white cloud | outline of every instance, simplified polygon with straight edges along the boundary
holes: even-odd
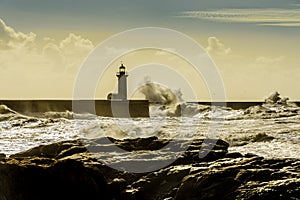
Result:
[[[27,34],[20,32],[18,32],[9,26],[8,27],[2,19],[0,19],[0,49],[3,50],[18,48],[29,48],[33,47],[34,41],[35,43],[36,34],[32,33],[32,32]]]
[[[44,37],[43,40],[37,40],[37,35],[33,33],[26,34],[15,30],[15,29],[7,25],[4,21],[0,19],[0,53],[1,63],[0,67],[3,69],[18,68],[34,69],[35,71],[39,68],[49,68],[49,70],[62,69],[68,69],[73,68],[75,69],[80,66],[84,59],[94,47],[94,46],[90,40],[86,39],[81,36],[71,33],[64,39],[57,42],[52,38],[48,37]]]
[[[262,23],[264,24],[259,24],[259,26],[273,26],[288,27],[300,27],[300,23]]]
[[[70,56],[74,56],[78,55],[80,56],[88,54],[94,47],[94,46],[90,40],[86,39],[85,39],[81,36],[70,33],[69,36],[60,42],[59,47],[64,55]]]
[[[71,33],[57,45],[54,50],[58,53],[60,53],[60,56],[62,59],[64,67],[70,69],[74,69],[78,68],[88,54],[92,51],[94,47],[93,43],[89,40],[84,38],[81,36]]]
[[[44,37],[43,40],[46,42],[54,42],[56,41],[52,38],[48,37]]]
[[[53,65],[60,66],[64,64],[64,58],[59,47],[56,44],[52,43],[48,43],[44,46],[43,50],[43,54]]]
[[[83,37],[73,33],[70,33],[66,38],[59,40],[48,37],[42,37],[33,33],[26,33],[18,31],[13,27],[7,25],[4,21],[0,19],[0,83],[1,89],[5,92],[1,95],[7,98],[28,98],[37,97],[44,98],[55,97],[59,98],[63,97],[72,96],[74,79],[80,65],[88,54],[94,47],[91,41]]]
[[[277,26],[291,26],[295,27],[300,26],[300,9],[279,9],[272,8],[268,9],[225,9],[209,11],[190,11],[182,12],[179,17],[186,18],[195,18],[215,21],[226,22],[236,22],[253,23],[257,23],[258,25]]]
[[[223,56],[229,55],[231,52],[231,48],[226,47],[223,43],[221,43],[219,39],[215,37],[209,37],[208,40],[208,47],[206,49],[210,55]]]

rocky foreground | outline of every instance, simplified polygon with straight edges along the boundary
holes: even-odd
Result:
[[[8,158],[4,155],[0,155],[0,200],[71,199],[159,199],[246,199],[291,199],[295,200],[300,198],[300,160],[292,159],[266,159],[253,155],[242,155],[238,153],[228,153],[227,149],[229,145],[223,140],[208,140],[203,143],[202,139],[195,140],[191,143],[186,141],[177,141],[169,148],[170,140],[162,140],[155,137],[141,139],[121,140],[109,139],[110,143],[105,139],[86,141],[66,141],[37,147],[24,152],[13,155]],[[137,167],[143,161],[144,173],[136,173],[117,170],[122,167],[129,169]],[[152,166],[158,166],[160,162],[171,163],[160,169],[150,172]],[[184,154],[176,154],[177,147],[187,147]],[[114,151],[114,144],[127,151]],[[199,157],[199,152],[210,152],[204,158]],[[115,168],[108,167],[105,163]],[[176,162],[170,162],[176,158]],[[168,148],[160,149],[167,146]]]

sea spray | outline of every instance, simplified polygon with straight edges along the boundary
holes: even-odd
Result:
[[[300,110],[298,106],[294,103],[288,101],[289,97],[281,97],[281,95],[276,91],[272,93],[267,97],[262,105],[254,106],[247,108],[244,112],[244,117],[247,118],[251,118],[262,119],[260,118],[266,119],[284,117],[291,117],[300,114]]]
[[[69,119],[73,119],[74,115],[74,113],[67,110],[68,111],[62,112],[54,112],[48,111],[50,112],[45,112],[43,115],[44,117],[53,119],[56,118],[62,118]]]
[[[179,108],[178,105],[183,102],[181,90],[173,90],[162,85],[157,83],[151,82],[150,78],[146,76],[145,80],[145,83],[139,88],[139,92],[143,94],[148,101],[149,99],[150,105],[150,115],[153,116],[179,116],[180,114]]]
[[[194,117],[194,116],[199,118],[203,117],[208,118],[221,118],[226,117],[227,114],[231,116],[233,113],[228,113],[233,109],[229,108],[218,108],[215,106],[207,105],[203,105],[196,103],[188,103],[184,101],[182,97],[182,93],[180,89],[176,90],[173,90],[162,85],[157,83],[151,82],[150,78],[145,78],[145,83],[140,87],[139,92],[145,95],[145,97],[150,103],[150,116],[153,117],[159,116],[176,117]],[[235,115],[238,113],[233,114]]]
[[[155,83],[151,81],[150,77],[146,77],[144,78],[144,82],[142,85],[139,89],[139,93],[140,92],[145,95],[145,98],[151,102],[155,103],[159,103],[165,105],[169,105],[176,104],[183,101],[182,98],[182,94],[180,90],[176,90],[176,91],[166,87],[161,84]]]
[[[27,119],[30,117],[21,114],[13,110],[7,106],[5,105],[0,105],[0,122],[3,121],[8,121],[20,119]]]
[[[215,107],[211,105],[203,105],[196,103],[189,103],[181,101],[174,101],[175,103],[167,104],[160,103],[155,107],[163,114],[169,114],[164,116],[156,116],[148,118],[119,119],[107,117],[95,116],[87,114],[72,113],[68,111],[64,113],[43,113],[44,115],[40,117],[27,117],[4,105],[0,106],[0,145],[1,152],[8,155],[25,150],[29,148],[43,144],[48,144],[54,142],[73,139],[84,136],[87,138],[97,138],[106,136],[123,139],[124,138],[131,138],[155,136],[159,138],[187,138],[191,135],[198,138],[205,137],[208,129],[211,122],[216,122],[214,112],[218,112],[221,119],[225,119],[225,123],[220,138],[230,143],[230,151],[237,151],[243,153],[253,153],[267,157],[299,157],[300,108],[288,101],[284,104],[275,97],[276,101],[266,103],[246,109],[234,110],[230,108],[219,107]],[[176,109],[181,111],[182,118],[167,116],[175,113]],[[64,119],[71,116],[72,114],[77,116],[72,119]],[[122,124],[121,128],[115,124],[117,119],[117,124]],[[182,121],[189,122],[182,125]],[[175,94],[174,90],[170,90]]]
[[[0,105],[0,114],[1,114],[15,113],[16,115],[16,112],[12,110],[5,105]]]
[[[287,97],[281,97],[281,96],[278,91],[276,91],[272,93],[265,99],[265,103],[272,104],[282,104],[287,105],[288,103],[289,98]]]

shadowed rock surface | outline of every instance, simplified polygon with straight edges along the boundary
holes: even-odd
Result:
[[[172,141],[159,139],[155,137],[119,140],[111,138],[102,138],[97,140],[79,141],[66,141],[37,147],[24,152],[13,155],[7,158],[0,154],[0,200],[71,199],[160,199],[269,199],[299,199],[300,193],[300,161],[295,159],[266,159],[253,155],[242,155],[238,153],[227,153],[229,145],[225,141],[212,139],[208,140],[197,139],[193,141],[183,140]],[[112,166],[132,166],[143,161],[146,167],[154,162],[159,163],[176,159],[178,160],[156,171],[141,173],[131,173],[110,168],[104,162]],[[185,150],[183,154],[178,153],[177,149]],[[115,145],[122,149],[115,149]],[[199,155],[207,155],[199,158]]]

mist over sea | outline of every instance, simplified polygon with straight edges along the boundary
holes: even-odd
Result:
[[[267,99],[263,105],[253,106],[246,109],[233,110],[232,108],[203,105],[183,102],[179,96],[165,89],[152,84],[147,86],[141,90],[149,100],[159,102],[150,106],[150,118],[115,118],[96,116],[89,114],[77,114],[70,111],[62,112],[48,112],[42,113],[38,116],[20,114],[5,105],[0,105],[0,151],[8,156],[31,148],[43,144],[48,144],[64,140],[81,139],[89,139],[105,137],[112,137],[118,139],[146,137],[155,136],[159,138],[177,139],[210,138],[219,138],[225,140],[230,144],[229,151],[245,154],[249,153],[254,154],[268,158],[300,158],[300,150],[299,146],[300,136],[300,109],[297,105],[288,102],[288,98],[282,98],[277,92],[273,94]],[[210,129],[218,125],[216,129]]]

